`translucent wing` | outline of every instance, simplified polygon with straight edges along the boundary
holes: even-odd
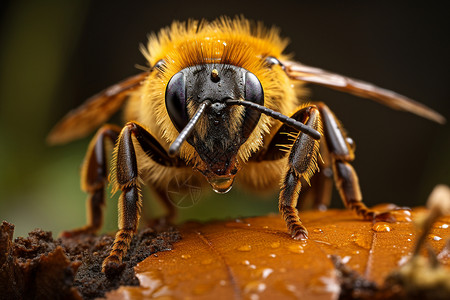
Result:
[[[129,93],[137,89],[142,81],[148,76],[149,72],[144,72],[129,78],[106,89],[94,96],[90,98],[81,106],[71,111],[55,126],[47,137],[47,141],[51,144],[62,144],[85,136],[105,122],[120,108],[126,99]]]
[[[440,114],[424,105],[409,98],[389,90],[381,88],[369,83],[326,71],[318,68],[307,66],[297,62],[291,61],[284,61],[283,63],[286,72],[290,78],[324,86],[356,95],[365,98],[369,98],[394,109],[399,110],[407,111],[442,124],[447,120]]]

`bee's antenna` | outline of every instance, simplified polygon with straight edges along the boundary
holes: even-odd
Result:
[[[227,100],[225,103],[235,105],[242,105],[258,111],[280,121],[285,124],[308,135],[318,141],[321,137],[321,134],[316,130],[294,119],[261,105],[257,104],[253,102],[242,100]]]
[[[180,133],[175,140],[170,146],[168,152],[169,156],[171,157],[175,157],[179,152],[182,144],[190,135],[191,134],[194,127],[205,110],[205,108],[211,104],[211,103],[208,99],[200,104],[196,112],[192,118],[190,119],[188,123]]]

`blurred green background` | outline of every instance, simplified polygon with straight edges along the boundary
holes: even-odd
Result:
[[[352,1],[341,2],[307,1],[160,1],[35,1],[1,1],[0,50],[0,219],[16,224],[16,235],[22,235],[36,227],[57,232],[83,225],[85,221],[84,195],[79,188],[79,170],[89,139],[85,138],[67,145],[52,147],[46,145],[45,138],[52,126],[66,113],[100,90],[138,72],[134,65],[146,65],[138,49],[139,43],[146,43],[147,34],[168,25],[175,19],[203,18],[212,19],[219,16],[242,14],[249,18],[280,27],[283,35],[292,39],[287,50],[304,63],[371,82],[396,91],[424,103],[450,118],[450,57],[450,15],[446,7],[415,5],[408,2]],[[422,205],[435,183],[450,183],[450,125],[441,126],[409,114],[393,111],[370,101],[318,87],[312,87],[312,100],[325,101],[333,109],[357,144],[357,158],[354,165],[359,175],[365,202],[371,205],[387,201],[410,206]],[[277,194],[259,199],[235,188],[228,195],[218,196],[208,193],[192,208],[180,210],[180,220],[218,218],[255,215],[277,211]],[[116,199],[108,199],[105,230],[115,230],[117,221]],[[159,206],[147,198],[144,202],[145,210],[152,214]],[[342,207],[336,192],[333,198],[333,206]]]

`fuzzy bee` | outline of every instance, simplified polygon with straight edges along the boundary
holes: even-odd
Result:
[[[168,181],[176,175],[200,172],[215,192],[225,193],[231,188],[235,179],[245,186],[259,190],[279,188],[279,210],[286,223],[289,232],[294,239],[307,238],[308,234],[296,208],[302,184],[309,183],[315,173],[313,188],[323,192],[316,194],[315,204],[320,205],[329,203],[327,177],[330,172],[317,172],[321,168],[331,169],[336,186],[345,205],[367,220],[393,220],[389,212],[380,213],[366,207],[363,202],[356,173],[350,163],[354,158],[354,145],[331,110],[323,103],[303,103],[298,99],[305,94],[304,85],[308,83],[318,84],[374,100],[395,109],[408,111],[440,123],[446,122],[443,116],[421,104],[396,93],[363,82],[291,61],[283,51],[287,43],[274,28],[269,29],[260,24],[254,24],[243,18],[221,18],[210,22],[204,21],[176,22],[156,35],[151,35],[147,46],[142,51],[150,66],[149,70],[121,82],[88,99],[81,107],[70,112],[50,133],[49,141],[54,144],[67,142],[86,135],[96,128],[100,127],[89,145],[82,169],[81,180],[82,189],[89,194],[87,202],[87,226],[63,233],[67,235],[97,232],[102,226],[105,188],[108,181],[106,145],[108,140],[115,144],[110,177],[114,191],[121,191],[119,202],[119,228],[109,256],[103,261],[103,271],[120,264],[137,229],[142,205],[140,190],[144,184],[154,190],[168,210],[168,219],[172,220],[176,212],[166,192]],[[121,127],[103,123],[124,105],[125,124]]]

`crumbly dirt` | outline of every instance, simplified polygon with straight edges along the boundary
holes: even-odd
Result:
[[[108,255],[113,239],[111,235],[81,235],[68,238],[53,239],[52,233],[37,229],[29,233],[28,237],[20,237],[13,240],[14,225],[3,221],[0,227],[0,292],[0,299],[93,299],[104,296],[107,291],[113,290],[123,285],[138,286],[139,282],[134,273],[134,266],[148,256],[157,252],[171,250],[172,244],[180,239],[180,234],[175,228],[171,227],[162,228],[157,231],[147,228],[142,230],[133,238],[130,249],[117,273],[106,276],[101,271],[101,265],[104,258]]]

